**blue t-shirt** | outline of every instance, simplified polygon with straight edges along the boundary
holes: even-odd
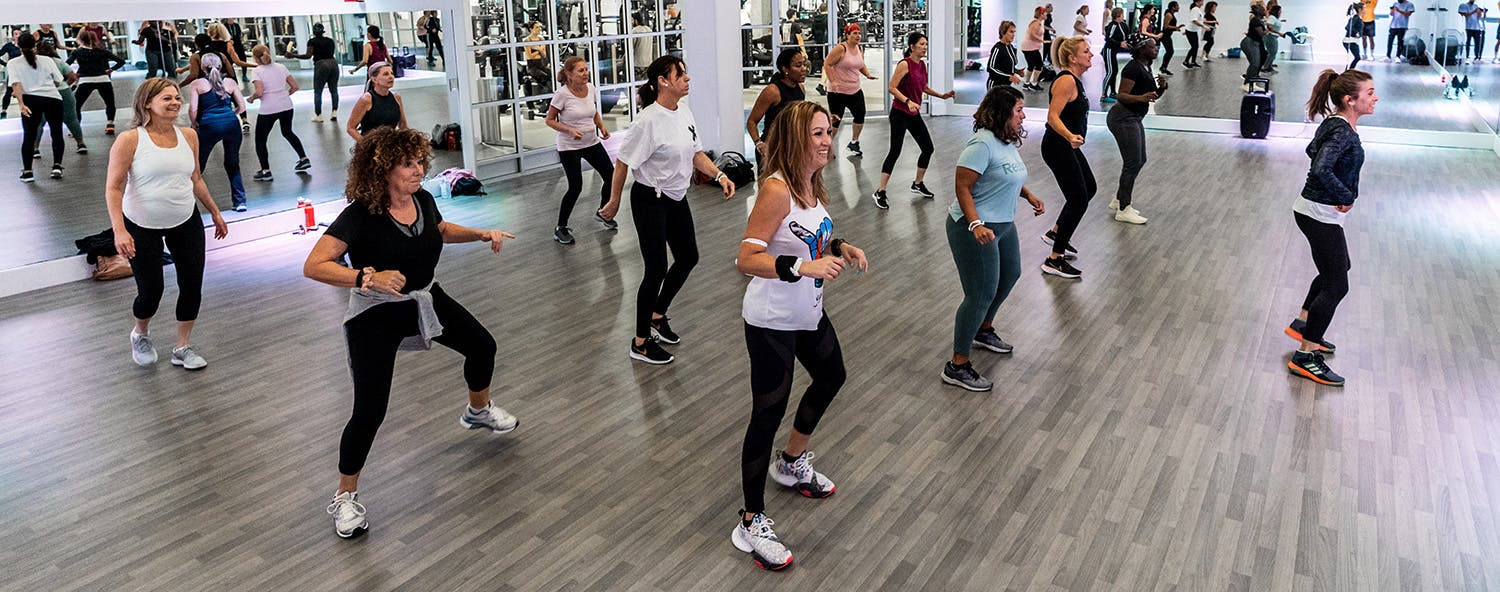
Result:
[[[1478,5],[1472,2],[1468,2],[1460,5],[1458,9],[1460,13],[1471,13],[1466,17],[1466,29],[1471,30],[1482,30],[1483,27]]]
[[[1398,12],[1391,17],[1390,28],[1397,29],[1403,29],[1408,28],[1409,22],[1409,17],[1402,12]],[[1395,7],[1401,11],[1414,11],[1415,7],[1413,3],[1408,1],[1396,2]]]
[[[982,129],[974,134],[967,142],[957,161],[958,166],[980,173],[972,192],[978,216],[987,223],[1000,223],[1013,222],[1021,189],[1027,177],[1027,169],[1016,144],[1003,144],[991,131]],[[954,221],[961,221],[965,219],[959,203],[955,200],[950,209],[950,215]]]

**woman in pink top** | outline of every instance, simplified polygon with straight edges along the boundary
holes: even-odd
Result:
[[[845,39],[831,50],[823,65],[829,82],[828,104],[833,118],[832,125],[836,134],[846,107],[853,117],[852,139],[846,147],[852,156],[862,156],[859,139],[864,125],[866,111],[865,98],[861,88],[860,75],[871,80],[877,79],[868,70],[861,45],[863,29],[856,23],[851,23],[844,28]]]
[[[261,107],[255,126],[255,148],[261,169],[253,177],[255,181],[269,182],[274,179],[269,164],[268,141],[273,125],[279,125],[281,134],[298,155],[298,160],[293,170],[300,174],[305,173],[311,166],[301,141],[292,130],[293,105],[289,94],[299,91],[299,86],[284,65],[274,63],[269,48],[264,45],[256,45],[252,51],[254,61],[258,64],[254,70],[253,93],[246,99],[248,103],[261,99]]]
[[[1045,24],[1044,22],[1046,11],[1045,7],[1039,6],[1034,9],[1034,17],[1028,26],[1026,33],[1020,44],[1020,48],[1027,63],[1025,78],[1022,87],[1025,90],[1041,91],[1039,83],[1044,63],[1041,51],[1044,43]]]
[[[924,185],[924,178],[934,149],[930,134],[920,114],[923,95],[929,95],[941,99],[948,99],[954,97],[955,92],[938,93],[928,86],[927,65],[922,61],[928,54],[928,41],[924,33],[913,31],[907,37],[908,47],[903,60],[898,63],[892,75],[888,89],[894,100],[889,116],[890,126],[890,149],[883,164],[879,189],[872,195],[879,209],[888,209],[886,190],[892,170],[901,153],[905,135],[909,131],[921,150],[917,164],[917,171],[910,191],[930,200],[936,196]]]

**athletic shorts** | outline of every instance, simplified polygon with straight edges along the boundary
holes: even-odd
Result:
[[[1376,29],[1375,26],[1375,21],[1369,22],[1363,22],[1363,27],[1362,36],[1367,37],[1374,37]]]

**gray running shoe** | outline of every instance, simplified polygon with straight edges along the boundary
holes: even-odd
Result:
[[[606,219],[596,212],[595,217],[594,215],[595,220],[603,224],[606,229],[613,230],[617,230],[619,226],[618,222],[614,220]]]
[[[565,227],[557,227],[554,232],[554,240],[559,243],[566,245],[574,243],[574,238],[569,228]]]
[[[1014,348],[1009,344],[1003,341],[993,329],[986,330],[982,329],[973,339],[973,344],[997,353],[1004,354],[1011,354]]]
[[[326,512],[334,516],[336,535],[342,538],[352,538],[365,533],[369,527],[366,517],[366,508],[357,501],[357,492],[344,492],[338,494],[328,506]]]
[[[132,352],[132,356],[135,363],[143,367],[152,365],[157,362],[158,357],[149,335],[141,335],[132,331],[130,337]]]
[[[774,522],[762,513],[756,513],[749,528],[743,525],[743,511],[737,515],[736,526],[732,536],[732,542],[736,548],[745,553],[750,553],[755,564],[764,569],[776,571],[791,565],[793,558],[791,553],[779,539],[772,529]]]
[[[959,367],[947,361],[942,374],[942,379],[945,383],[976,392],[990,391],[993,387],[992,382],[980,375],[973,368],[971,363],[966,363]]]
[[[178,348],[172,350],[171,364],[181,366],[187,370],[199,370],[206,367],[207,363],[205,359],[195,352],[191,345]]]
[[[466,429],[487,429],[498,434],[503,434],[515,430],[519,424],[518,419],[504,410],[495,406],[491,403],[477,414],[467,409],[461,417],[461,425]]]

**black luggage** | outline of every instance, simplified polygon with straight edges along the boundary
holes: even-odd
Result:
[[[1408,36],[1405,41],[1403,51],[1403,55],[1409,64],[1418,65],[1427,65],[1425,40]]]
[[[1446,30],[1436,39],[1433,58],[1440,64],[1444,66],[1454,66],[1459,65],[1460,50],[1463,44],[1457,35],[1455,29]]]
[[[1268,87],[1270,79],[1260,78],[1252,78],[1247,81],[1251,89],[1242,98],[1240,118],[1241,137],[1255,139],[1264,139],[1268,134],[1275,111],[1275,94]]]

